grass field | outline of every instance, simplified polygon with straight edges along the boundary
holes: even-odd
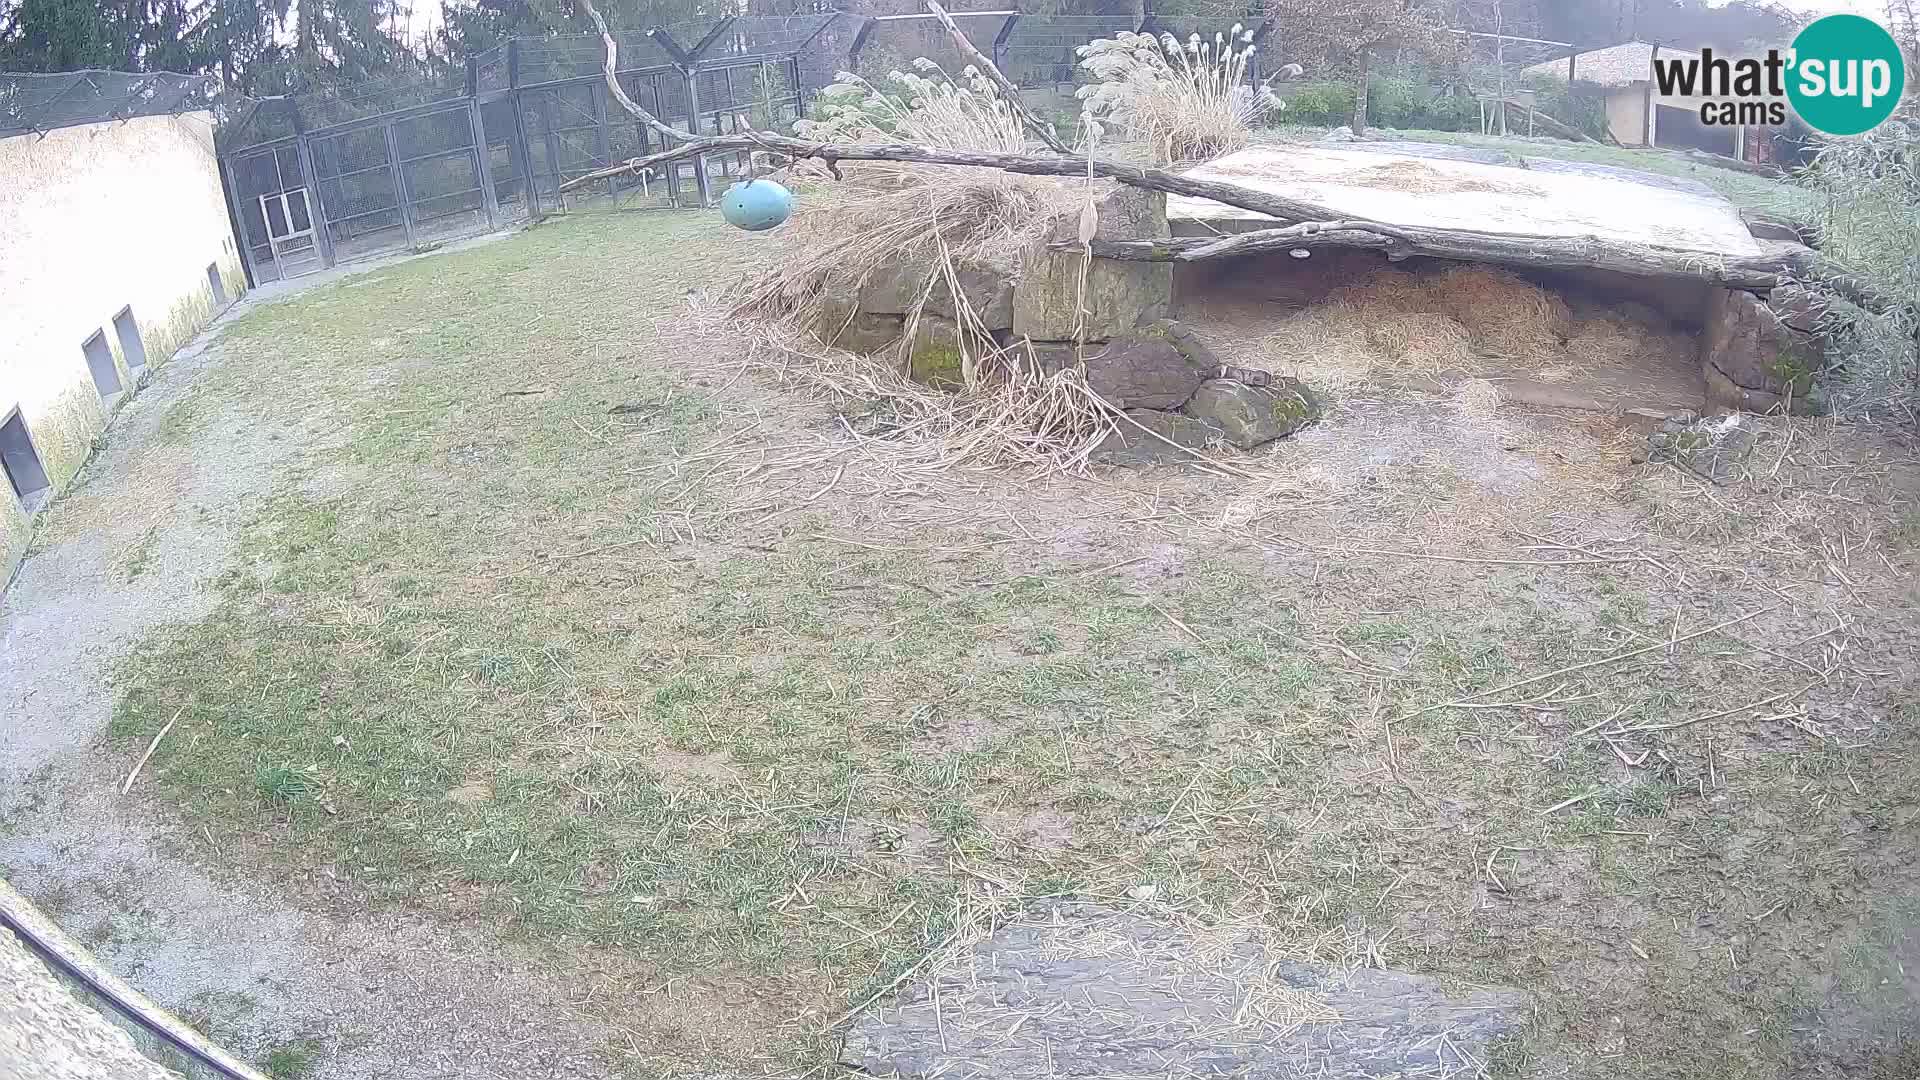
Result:
[[[1489,447],[1428,448],[1420,424],[1467,425],[1442,400],[1353,392],[1314,433],[1242,462],[1253,480],[1169,471],[1044,478],[907,469],[837,420],[861,406],[774,383],[754,368],[745,336],[696,317],[688,298],[750,274],[778,241],[725,233],[710,215],[574,214],[494,245],[382,269],[253,312],[226,331],[227,355],[161,430],[184,441],[240,412],[267,427],[321,418],[327,429],[252,523],[214,615],[141,642],[121,673],[114,734],[131,756],[177,715],[149,767],[212,859],[281,882],[300,903],[408,907],[550,945],[594,1011],[629,1034],[604,1049],[630,1075],[803,1073],[831,1059],[833,1025],[952,933],[1045,896],[1087,896],[1203,920],[1252,919],[1314,958],[1520,986],[1537,994],[1537,1025],[1488,1067],[1502,1077],[1783,1077],[1867,1067],[1909,1019],[1917,798],[1911,452],[1873,434],[1810,421],[1766,426],[1750,477],[1726,490],[1627,460],[1619,434],[1514,415]],[[1400,458],[1369,459],[1372,441],[1416,447]]]

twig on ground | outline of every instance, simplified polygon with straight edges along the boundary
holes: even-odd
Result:
[[[1196,768],[1189,781],[1169,807],[1166,813],[1148,832],[1156,832],[1167,825],[1185,800],[1195,787],[1201,775],[1202,769]]]
[[[1567,799],[1546,808],[1536,811],[1538,815],[1545,816],[1586,801],[1602,793],[1604,789],[1595,787],[1582,794]]]
[[[1784,699],[1797,696],[1818,685],[1818,680],[1800,688],[1780,693],[1756,702],[1731,708],[1676,722],[1660,724],[1643,724],[1621,729],[1614,734],[1631,734],[1644,732],[1676,729],[1766,706]]]
[[[150,742],[146,750],[126,777],[122,787],[122,795],[128,793],[142,770],[154,753],[160,743],[170,731],[178,717],[184,712],[185,707],[183,704],[168,720]]]
[[[1165,618],[1170,624],[1195,641],[1204,644],[1204,639],[1187,625],[1150,598],[1140,597],[1151,607]]]
[[[1558,676],[1605,666],[1671,647],[1676,644],[1706,635],[1733,625],[1737,625],[1776,610],[1780,605],[1773,605],[1670,640],[1661,640],[1652,645],[1553,671],[1463,698],[1424,707],[1396,718],[1396,723],[1419,715],[1492,696]]]

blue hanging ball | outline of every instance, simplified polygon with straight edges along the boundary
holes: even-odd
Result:
[[[772,229],[788,219],[792,208],[792,195],[785,187],[770,180],[762,179],[751,179],[731,185],[723,195],[720,206],[723,217],[731,224],[744,230],[756,232]]]

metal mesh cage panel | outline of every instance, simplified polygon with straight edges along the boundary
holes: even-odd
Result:
[[[155,73],[145,74],[87,70],[54,74],[0,74],[0,137],[141,116],[164,115],[213,109],[221,87],[216,77]]]
[[[997,51],[996,62],[1009,79],[1021,86],[1036,86],[1077,82],[1078,48],[1096,39],[1136,29],[1131,16],[1024,16],[1015,22]]]

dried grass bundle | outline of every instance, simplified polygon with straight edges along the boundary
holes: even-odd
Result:
[[[1455,411],[1465,418],[1482,421],[1491,419],[1495,414],[1502,399],[1501,393],[1496,385],[1485,379],[1474,378],[1463,381],[1456,389],[1452,401]]]
[[[1155,161],[1165,164],[1207,161],[1247,145],[1253,125],[1286,105],[1264,85],[1250,85],[1247,70],[1256,49],[1253,31],[1235,23],[1229,34],[1215,34],[1210,42],[1193,33],[1184,44],[1170,34],[1124,32],[1079,47],[1080,63],[1096,80],[1077,91],[1090,127],[1109,122],[1147,143]]]
[[[1092,449],[1123,420],[1087,388],[1082,369],[1040,374],[1021,345],[1001,345],[971,306],[961,280],[963,270],[1017,277],[1024,254],[1062,216],[1083,208],[1090,196],[1077,184],[979,169],[894,162],[843,163],[841,180],[820,184],[786,229],[786,255],[765,273],[734,291],[723,314],[737,325],[745,319],[759,364],[782,378],[868,404],[860,425],[847,424],[854,435],[882,440],[902,459],[949,468],[1027,466],[1046,471],[1081,471]],[[829,90],[823,118],[803,130],[811,138],[855,142],[904,139],[928,146],[1009,153],[1026,149],[1020,122],[988,81],[969,67],[958,82],[922,58],[915,74],[893,72],[891,91],[847,73]],[[909,301],[899,350],[894,356],[863,356],[822,345],[815,335],[836,297],[854,297],[875,275],[902,267],[931,269]],[[905,375],[905,352],[923,318],[923,309],[935,294],[951,300],[961,357],[960,385],[952,392],[923,385]]]
[[[943,283],[955,300],[965,387],[981,390],[997,348],[957,285],[962,266],[1013,276],[1037,229],[1074,204],[1076,193],[1056,181],[980,169],[895,162],[844,164],[841,180],[811,190],[808,206],[788,226],[788,256],[737,294],[735,314],[779,320],[797,328],[818,326],[828,297],[854,295],[881,270],[897,266],[933,268],[908,310],[904,340],[911,340],[928,297]],[[822,94],[822,119],[802,123],[802,134],[825,141],[868,142],[902,139],[937,148],[1019,153],[1027,147],[1020,121],[989,80],[969,66],[957,82],[924,57],[915,62],[916,73],[893,72],[886,88],[846,72]]]
[[[1485,374],[1560,382],[1625,366],[1661,369],[1691,366],[1695,343],[1654,311],[1622,302],[1593,317],[1578,316],[1561,297],[1510,272],[1485,266],[1449,265],[1413,270],[1325,263],[1317,257],[1306,264],[1283,263],[1255,284],[1222,277],[1210,282],[1209,296],[1191,298],[1185,317],[1218,335],[1222,354],[1240,366],[1290,369],[1333,398],[1382,371],[1431,379],[1443,376]],[[1314,272],[1324,279],[1357,272],[1358,276],[1325,291],[1323,299],[1277,317],[1268,298],[1278,287],[1311,295]]]
[[[1353,307],[1353,323],[1359,326],[1368,348],[1397,368],[1431,374],[1460,369],[1473,355],[1470,336],[1465,328],[1450,315],[1434,312],[1393,310],[1391,301],[1375,301]]]
[[[822,346],[810,334],[777,320],[757,319],[746,324],[751,362],[783,383],[826,392],[844,403],[839,420],[849,434],[884,450],[894,468],[942,470],[1027,468],[1044,473],[1084,471],[1091,451],[1120,423],[1112,407],[1091,392],[1079,367],[1042,375],[1012,367],[1005,375],[953,392],[939,391],[912,380],[885,359]],[[738,332],[739,324],[722,309],[713,311],[711,330]]]

